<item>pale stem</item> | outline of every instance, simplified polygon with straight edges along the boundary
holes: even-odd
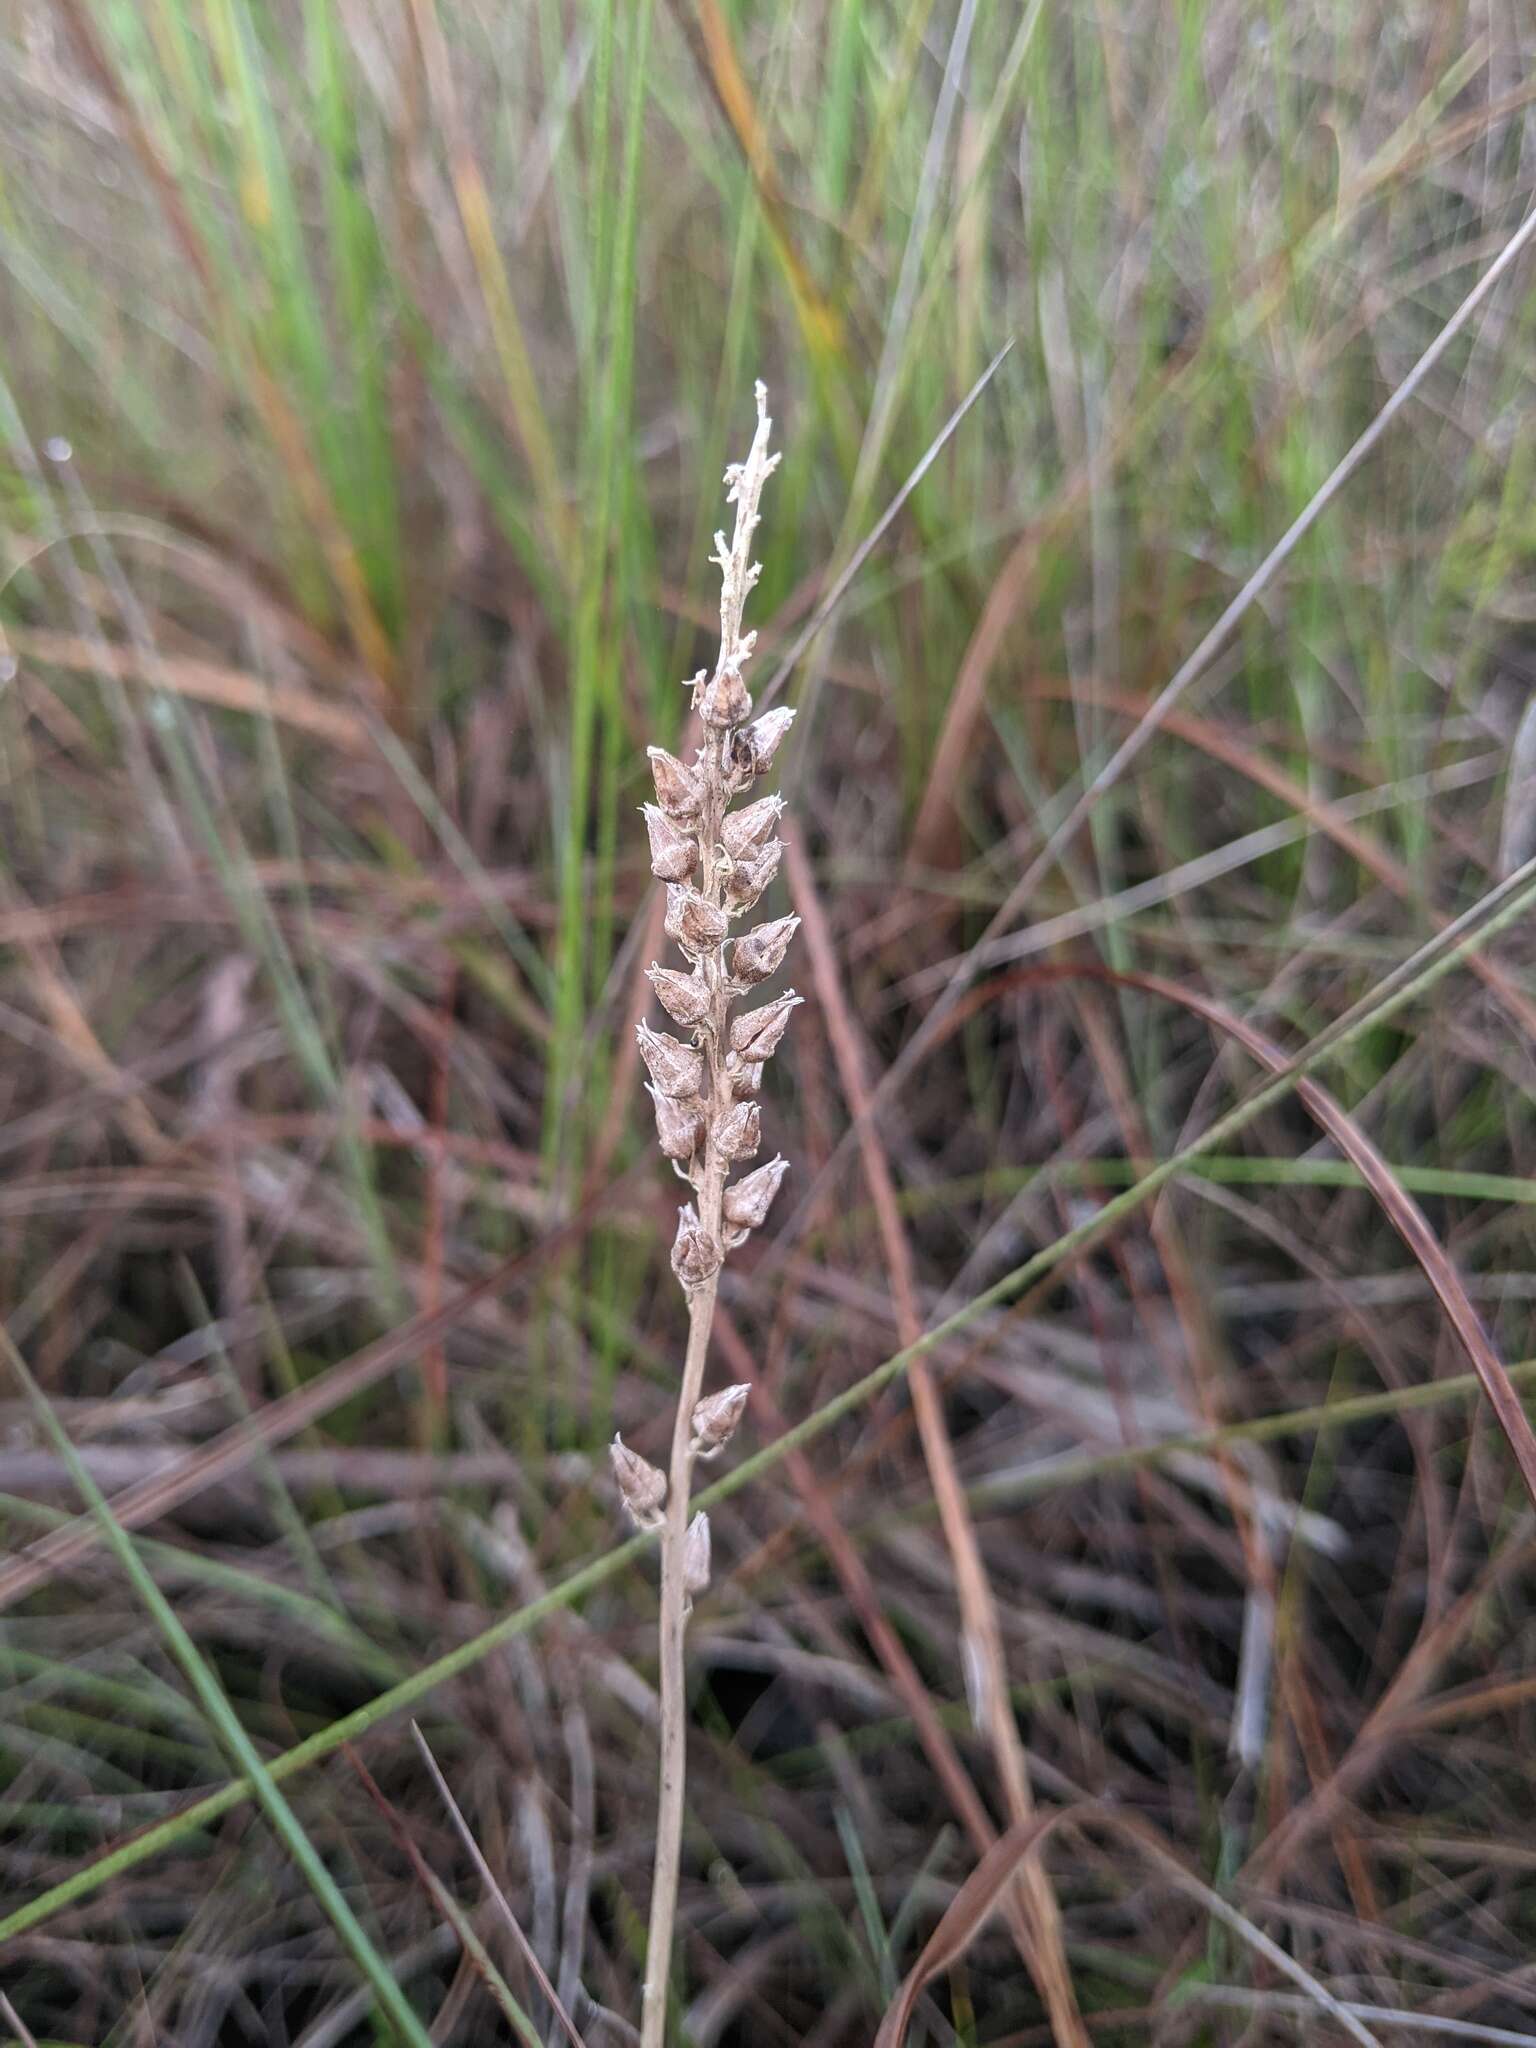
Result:
[[[684,1587],[683,1558],[692,1470],[691,1413],[701,1391],[718,1283],[717,1274],[692,1294],[683,1383],[673,1429],[667,1510],[661,1538],[661,1582],[659,1636],[661,1738],[659,1786],[652,1887],[642,2005],[641,2048],[663,2048],[678,1888],[686,1783],[685,1636],[688,1602]],[[714,1210],[717,1229],[723,1173],[717,1177]]]

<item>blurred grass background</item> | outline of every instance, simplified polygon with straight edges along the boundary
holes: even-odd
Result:
[[[16,1912],[231,1776],[229,1740],[195,1705],[206,1679],[269,1761],[446,1655],[617,1541],[603,1442],[661,1443],[684,1319],[666,1264],[674,1198],[652,1152],[630,1050],[639,970],[661,947],[638,817],[647,740],[675,742],[716,599],[706,556],[762,375],[785,453],[761,529],[763,682],[999,350],[1013,346],[785,683],[800,712],[782,778],[835,951],[773,1076],[766,1118],[797,1192],[729,1281],[718,1371],[760,1379],[750,1431],[767,1443],[897,1348],[887,1242],[849,1128],[837,1026],[878,1081],[954,974],[977,982],[879,1115],[924,1316],[952,1311],[1209,1124],[1256,1072],[1181,991],[1300,1047],[1536,848],[1531,304],[1523,268],[1504,283],[984,958],[971,954],[1071,800],[1366,426],[1526,214],[1536,180],[1536,24],[1506,0],[1090,0],[994,7],[963,0],[0,0],[0,1271],[7,1328],[105,1494],[153,1482],[254,1416],[242,1464],[124,1510],[200,1674],[103,1549],[29,1561],[24,1548],[81,1506],[68,1460],[17,1386],[0,1437],[5,1902]],[[1038,1796],[1115,1798],[1390,2041],[1535,2039],[1530,1512],[1421,1271],[1348,1161],[1287,1101],[1049,1283],[938,1351],[955,1454],[979,1524]],[[930,1488],[898,1390],[718,1511],[716,1587],[699,1611],[680,2041],[861,2043],[975,1855],[814,1507],[843,1527],[948,1739],[1000,1819]],[[381,1970],[438,2041],[494,2041],[554,2024],[395,1718],[285,1784],[313,1868],[257,1813],[209,1814],[0,1938],[0,1984],[39,2041],[354,2044],[399,2033]],[[620,2040],[636,2005],[653,1791],[652,1576],[637,1562],[431,1689],[418,1711],[509,1902],[589,2041]],[[1532,946],[1518,925],[1470,972],[1351,1044],[1327,1078],[1427,1213],[1509,1363],[1532,1354]],[[1296,1989],[1121,1842],[1050,1850],[1078,1994],[1097,2040],[1248,2044],[1329,2037]],[[1000,1928],[933,1990],[923,2039],[1044,2041],[1038,1998]]]

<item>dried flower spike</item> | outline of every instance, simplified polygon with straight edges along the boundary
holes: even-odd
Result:
[[[739,1424],[751,1390],[749,1385],[741,1382],[702,1400],[694,1407],[692,1418],[692,1436],[696,1454],[703,1458],[714,1457],[731,1440]]]
[[[664,1474],[624,1444],[621,1436],[616,1434],[610,1447],[610,1461],[625,1509],[639,1527],[654,1527],[659,1523],[667,1492],[667,1482]]]
[[[661,1545],[661,1782],[640,2048],[664,2048],[685,1777],[684,1623],[691,1599],[710,1583],[710,1532],[707,1516],[688,1517],[693,1462],[718,1452],[737,1426],[748,1391],[743,1385],[703,1399],[702,1387],[722,1260],[764,1221],[787,1164],[779,1158],[726,1188],[731,1167],[759,1151],[762,1115],[755,1092],[798,1000],[792,992],[733,1022],[731,1008],[742,992],[778,970],[798,925],[794,916],[773,920],[738,938],[726,954],[730,919],[756,904],[776,874],[783,850],[776,833],[784,802],[768,794],[731,814],[730,802],[768,768],[793,719],[789,708],[772,708],[757,718],[742,674],[756,637],[743,629],[744,604],[760,572],[751,551],[763,486],[775,467],[765,389],[757,385],[757,427],[747,458],[725,472],[735,516],[731,538],[717,534],[715,557],[721,573],[719,649],[713,667],[692,679],[692,703],[704,736],[690,765],[658,747],[649,750],[658,803],[644,810],[654,872],[667,884],[666,933],[687,955],[688,972],[652,964],[647,976],[671,1021],[691,1042],[641,1026],[638,1042],[650,1079],[662,1148],[695,1191],[680,1211],[670,1262],[687,1300],[689,1329],[667,1478]]]

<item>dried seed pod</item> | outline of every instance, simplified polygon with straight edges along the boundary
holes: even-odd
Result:
[[[704,1144],[705,1126],[702,1103],[697,1099],[681,1101],[652,1086],[649,1090],[654,1103],[659,1145],[666,1157],[685,1165]]]
[[[774,833],[785,808],[784,798],[774,793],[725,816],[721,825],[721,837],[724,847],[734,860],[742,860],[764,844]]]
[[[688,974],[664,968],[653,962],[646,971],[660,1002],[673,1021],[686,1028],[699,1024],[707,1016],[710,1006],[710,993],[705,975],[698,971]]]
[[[712,1457],[729,1442],[738,1427],[751,1390],[749,1385],[740,1383],[701,1400],[694,1408],[692,1418],[692,1442],[696,1455],[703,1458]]]
[[[756,756],[749,729],[739,728],[729,735],[725,749],[723,785],[727,797],[734,797],[750,786],[757,776]]]
[[[697,959],[719,947],[727,933],[728,923],[725,913],[688,885],[670,882],[667,886],[667,910],[664,927],[667,934],[692,958]]]
[[[702,792],[697,774],[664,749],[653,746],[647,748],[660,807],[671,818],[680,822],[686,822],[698,816],[702,807]]]
[[[698,861],[698,845],[693,835],[684,831],[657,806],[646,803],[642,808],[649,837],[652,873],[666,882],[683,882],[692,872]]]
[[[761,1114],[759,1104],[749,1100],[732,1106],[714,1127],[713,1136],[717,1151],[726,1159],[735,1161],[753,1157],[759,1148],[761,1140]]]
[[[793,708],[780,706],[770,710],[748,727],[745,736],[751,747],[754,773],[760,775],[770,766],[796,715]]]
[[[657,1526],[667,1494],[667,1481],[664,1473],[626,1446],[617,1433],[610,1446],[610,1461],[624,1506],[637,1525],[643,1528]]]
[[[791,989],[774,1000],[733,1020],[730,1031],[730,1049],[746,1060],[761,1062],[775,1053],[786,1029],[792,1009],[804,1001]]]
[[[642,1057],[657,1089],[666,1096],[677,1098],[697,1098],[703,1080],[704,1064],[702,1053],[695,1047],[686,1045],[663,1032],[657,1033],[643,1023],[636,1028]]]
[[[758,901],[777,873],[783,851],[783,843],[774,838],[751,858],[736,863],[727,880],[725,893],[728,906],[738,912],[751,908]]]
[[[726,1076],[735,1097],[754,1096],[760,1093],[764,1069],[762,1063],[745,1060],[739,1055],[732,1053],[727,1056],[725,1067]]]
[[[711,1565],[711,1544],[709,1519],[707,1513],[699,1511],[688,1526],[683,1544],[683,1580],[685,1593],[690,1596],[703,1593],[709,1585]]]
[[[726,1221],[738,1229],[749,1230],[761,1228],[790,1164],[782,1156],[777,1157],[750,1173],[724,1191],[723,1214]]]
[[[672,1269],[687,1292],[705,1284],[718,1270],[723,1256],[720,1247],[703,1228],[694,1205],[690,1202],[680,1207],[678,1227],[671,1255]]]
[[[769,978],[781,964],[800,921],[797,916],[791,915],[765,923],[735,940],[731,956],[731,972],[734,980],[740,987],[751,987]]]
[[[706,687],[700,701],[700,714],[707,725],[719,731],[742,725],[752,714],[752,701],[741,676],[738,660],[724,664]]]

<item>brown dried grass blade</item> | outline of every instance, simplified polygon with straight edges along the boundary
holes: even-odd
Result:
[[[1092,1826],[1126,1838],[1140,1848],[1166,1878],[1240,1936],[1282,1974],[1294,1981],[1361,2048],[1382,2048],[1376,2036],[1310,1972],[1225,1899],[1187,1869],[1150,1826],[1131,1815],[1113,1812],[1094,1801],[1034,1818],[1011,1829],[978,1864],[946,1910],[881,2023],[873,2048],[900,2048],[923,1989],[933,1978],[963,1958],[995,1911],[1018,1867],[1037,1850],[1044,1836],[1060,1826]]]
[[[1421,1268],[1466,1352],[1506,1438],[1527,1491],[1536,1503],[1536,1438],[1518,1394],[1481,1321],[1456,1268],[1423,1213],[1368,1136],[1319,1083],[1304,1074],[1294,1081],[1297,1096],[1359,1171]],[[1061,963],[1017,970],[973,989],[944,1022],[946,1034],[977,1009],[1011,988],[1070,979],[1087,979],[1139,990],[1192,1011],[1240,1043],[1274,1074],[1290,1071],[1291,1058],[1259,1030],[1211,998],[1157,975],[1117,971],[1090,963]]]
[[[1008,1683],[1000,1621],[929,1361],[919,1356],[908,1376],[922,1446],[954,1570],[965,1644],[980,1675],[984,1726],[1013,1823],[1027,1823],[1034,1807]],[[863,1171],[875,1210],[896,1310],[898,1341],[906,1349],[923,1335],[913,1258],[901,1220],[894,1184],[870,1104],[859,1037],[841,986],[835,950],[809,863],[797,839],[787,847],[787,869],[844,1094],[855,1123]],[[1055,1895],[1040,1865],[1024,1861],[1018,1871],[1018,1894],[1027,1940],[1024,1955],[1041,1992],[1058,2042],[1086,2048],[1088,2039],[1073,1990]]]
[[[528,1968],[573,2048],[586,2047],[539,1959],[510,1906],[472,1832],[417,1722],[410,1723],[413,1737],[452,1822],[483,1883],[510,1930]]]
[[[349,709],[323,701],[312,692],[290,685],[270,684],[260,677],[215,662],[166,654],[158,656],[149,675],[137,650],[75,635],[41,629],[11,629],[6,636],[10,647],[21,657],[71,671],[109,675],[117,679],[143,682],[198,702],[264,716],[353,752],[365,751],[370,742],[366,723]]]
[[[690,20],[683,0],[673,0],[679,27],[739,146],[760,199],[776,251],[786,273],[798,320],[814,354],[823,359],[844,357],[846,349],[841,316],[818,287],[791,232],[787,208],[762,119],[737,55],[729,21],[718,0],[695,0],[696,22]]]
[[[533,1272],[585,1234],[597,1213],[623,1188],[624,1179],[610,1186],[531,1248],[506,1257],[434,1312],[423,1313],[290,1394],[285,1395],[162,1472],[123,1490],[110,1501],[114,1517],[126,1528],[140,1527],[244,1467],[264,1449],[285,1441],[351,1397],[382,1381],[434,1342],[446,1337],[477,1304],[499,1293],[521,1274]],[[94,1550],[100,1537],[94,1519],[84,1515],[48,1534],[0,1569],[0,1611]]]

